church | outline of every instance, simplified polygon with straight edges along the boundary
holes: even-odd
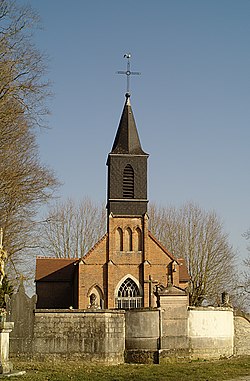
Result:
[[[125,97],[125,102],[111,152],[108,154],[107,163],[108,170],[107,189],[107,232],[86,255],[78,259],[38,257],[36,261],[36,292],[38,297],[37,308],[60,309],[70,308],[77,309],[93,308],[98,309],[127,309],[149,307],[155,307],[157,302],[153,292],[155,288],[171,284],[180,289],[187,289],[189,277],[185,263],[183,259],[175,258],[154,236],[148,229],[149,218],[147,212],[147,163],[149,155],[142,148],[131,105],[129,91]]]

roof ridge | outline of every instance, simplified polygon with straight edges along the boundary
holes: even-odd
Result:
[[[152,234],[150,230],[148,230],[148,235],[149,233],[150,238],[152,238],[157,245],[167,254],[169,255],[171,259],[176,261],[178,264],[178,261],[172,253],[166,249],[166,247]]]
[[[108,235],[107,231],[94,245],[87,253],[80,258],[79,259],[79,260],[83,260],[90,255],[91,252],[105,239]]]
[[[36,256],[36,259],[41,259],[56,260],[69,260],[76,261],[80,258],[74,258],[58,257],[54,257],[40,256]]]

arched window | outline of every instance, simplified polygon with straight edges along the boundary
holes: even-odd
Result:
[[[123,309],[138,308],[142,307],[142,297],[140,294],[139,288],[135,282],[129,277],[127,277],[120,286],[118,290],[116,301],[116,307],[120,309]]]
[[[140,228],[137,228],[136,231],[136,250],[138,251],[142,251],[142,233]]]
[[[132,245],[132,230],[128,227],[125,231],[125,235],[124,250],[127,251],[131,251],[133,250]]]
[[[123,251],[123,232],[121,228],[119,227],[116,231],[115,236],[116,246],[116,250],[119,251]]]
[[[123,198],[134,198],[134,171],[131,165],[129,163],[125,168],[123,174]]]

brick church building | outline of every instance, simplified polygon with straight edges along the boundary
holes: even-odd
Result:
[[[152,307],[156,305],[153,289],[157,284],[165,286],[170,282],[175,286],[183,289],[187,287],[189,278],[184,260],[175,258],[151,233],[148,229],[147,198],[147,166],[148,154],[143,151],[140,141],[130,101],[130,96],[127,92],[125,103],[112,149],[108,156],[107,163],[108,168],[107,225],[107,232],[86,255],[79,259],[65,259],[38,257],[36,263],[36,292],[38,296],[37,308],[67,308],[86,309],[90,307],[99,308],[129,308]]]

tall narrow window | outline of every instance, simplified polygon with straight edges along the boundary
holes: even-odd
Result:
[[[116,231],[115,236],[116,246],[116,250],[119,251],[123,251],[123,232],[121,228],[119,227]]]
[[[125,235],[124,250],[127,251],[131,251],[133,250],[132,245],[132,230],[129,228],[128,227],[125,231]]]
[[[141,251],[142,251],[142,233],[140,228],[137,228],[136,231],[136,250]]]
[[[118,290],[118,293],[116,299],[116,307],[120,309],[140,308],[142,305],[142,297],[140,293],[139,289],[137,285],[132,279],[128,277],[121,285]]]
[[[125,168],[124,170],[123,177],[123,198],[134,198],[134,172],[132,167],[129,163]]]

